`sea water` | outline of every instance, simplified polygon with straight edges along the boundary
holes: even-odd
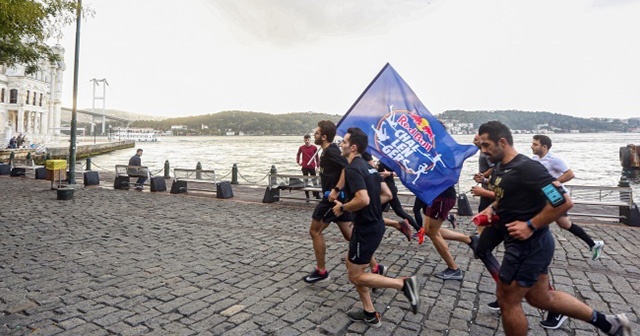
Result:
[[[165,161],[169,161],[171,168],[186,168],[195,169],[199,161],[204,169],[214,169],[219,180],[231,180],[231,171],[233,164],[237,164],[239,173],[238,182],[242,184],[267,184],[266,176],[274,165],[279,173],[292,174],[299,174],[300,170],[295,158],[299,146],[303,145],[302,136],[163,136],[160,142],[138,142],[135,147],[144,149],[142,160],[143,165],[148,166],[153,174],[162,175]],[[549,134],[553,142],[551,152],[565,161],[576,177],[568,183],[577,185],[618,186],[622,169],[619,157],[619,149],[629,144],[640,145],[640,133],[585,133],[583,134]],[[125,149],[101,155],[92,158],[94,171],[114,171],[115,164],[127,164],[130,157],[135,154],[135,149]],[[478,154],[465,160],[459,183],[459,190],[468,191],[475,183],[471,177],[478,171]],[[532,157],[531,146],[532,134],[514,134],[514,146],[519,152]],[[453,135],[454,139],[460,143],[468,144],[472,143],[473,135]],[[633,184],[636,202],[640,199],[640,184]]]

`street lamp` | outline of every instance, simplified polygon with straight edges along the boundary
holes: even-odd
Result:
[[[77,120],[77,100],[78,84],[79,60],[80,38],[81,17],[82,11],[82,0],[77,0],[76,19],[76,35],[75,46],[74,69],[73,92],[73,101],[71,125],[71,133],[69,155],[69,170],[68,183],[71,185],[76,184],[75,177],[76,151],[76,142]]]

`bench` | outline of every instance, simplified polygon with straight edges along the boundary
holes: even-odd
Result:
[[[174,178],[171,193],[180,193],[187,192],[187,190],[191,190],[217,193],[217,186],[218,182],[216,179],[216,175],[214,170],[190,169],[173,168]],[[200,186],[196,188],[188,187],[188,183],[194,183]],[[201,188],[205,185],[213,185],[213,189]]]
[[[33,159],[14,159],[11,163],[12,169],[15,168],[23,169],[27,170],[31,170],[35,173],[36,169],[44,168],[44,166],[38,165],[36,165]]]
[[[319,199],[303,197],[295,196],[290,195],[292,191],[313,192],[322,193],[322,189],[320,186],[320,177],[296,174],[269,174],[269,184],[265,193],[263,200],[264,203],[271,203],[283,199],[303,200],[307,202],[314,201],[319,201]],[[280,192],[288,189],[289,195],[285,196]],[[321,198],[324,195],[320,195]]]
[[[617,219],[624,223],[628,219],[623,210],[631,208],[633,204],[632,188],[628,187],[585,186],[581,185],[564,185],[570,196],[574,204],[581,206],[582,210],[590,212],[576,212],[575,206],[569,213],[570,216],[574,216],[597,217],[602,218]],[[602,207],[615,207],[619,208],[616,214],[606,213]]]
[[[150,173],[148,167],[144,166],[115,165],[116,175],[114,185],[114,189],[128,189],[131,184],[130,178],[138,178],[142,176],[146,176],[148,180],[144,183],[149,185],[151,178]]]

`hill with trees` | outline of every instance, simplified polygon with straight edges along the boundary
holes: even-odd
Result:
[[[224,135],[228,133],[251,135],[297,135],[309,133],[316,127],[319,120],[328,119],[337,123],[343,116],[311,112],[302,112],[283,114],[273,114],[257,112],[237,111],[225,111],[211,114],[158,120],[137,120],[132,123],[131,127],[149,127],[159,130],[170,130],[172,126],[185,126],[184,130],[174,130],[175,135]],[[466,133],[474,133],[479,125],[490,120],[500,120],[515,131],[529,132],[546,131],[558,133],[578,132],[582,133],[593,132],[635,132],[640,131],[640,118],[625,119],[593,118],[581,118],[547,112],[532,112],[511,110],[499,111],[473,111],[449,110],[437,115],[438,119],[454,127],[451,131]]]
[[[299,135],[311,133],[317,126],[319,120],[328,119],[337,123],[342,116],[310,112],[303,112],[283,114],[272,114],[256,112],[236,111],[225,111],[217,113],[197,116],[174,118],[153,121],[149,120],[136,121],[131,124],[132,127],[150,127],[160,130],[169,130],[172,126],[183,125],[188,129],[183,131],[174,130],[175,135],[185,134],[202,135],[224,135],[230,132],[237,134],[241,133],[247,135]]]

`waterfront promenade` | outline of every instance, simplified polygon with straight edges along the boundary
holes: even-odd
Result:
[[[464,281],[443,281],[431,275],[446,267],[430,243],[419,246],[390,229],[375,257],[389,268],[389,276],[418,275],[422,305],[417,315],[412,314],[402,293],[388,289],[373,294],[374,305],[383,315],[380,330],[349,321],[344,312],[359,306],[357,293],[348,280],[343,260],[347,247],[335,225],[326,230],[328,264],[332,280],[314,285],[306,285],[301,278],[313,269],[314,260],[308,228],[314,203],[296,202],[261,204],[264,187],[234,186],[235,198],[223,200],[210,196],[111,190],[112,177],[102,176],[102,187],[79,188],[71,201],[58,201],[48,181],[0,176],[0,335],[353,335],[502,335],[499,316],[485,306],[493,300],[494,284],[480,261],[474,259],[467,245],[449,242],[451,253],[465,273]],[[596,224],[588,218],[576,218],[594,238],[603,239],[607,243],[601,260],[592,261],[584,242],[553,225],[557,246],[551,271],[556,287],[572,293],[601,311],[625,312],[633,323],[634,334],[640,332],[637,321],[640,314],[640,229],[617,224]],[[595,328],[585,322],[569,320],[558,330],[548,332],[538,325],[539,312],[525,304],[531,335],[595,335]],[[469,233],[473,230],[467,218],[461,218],[459,230]]]

